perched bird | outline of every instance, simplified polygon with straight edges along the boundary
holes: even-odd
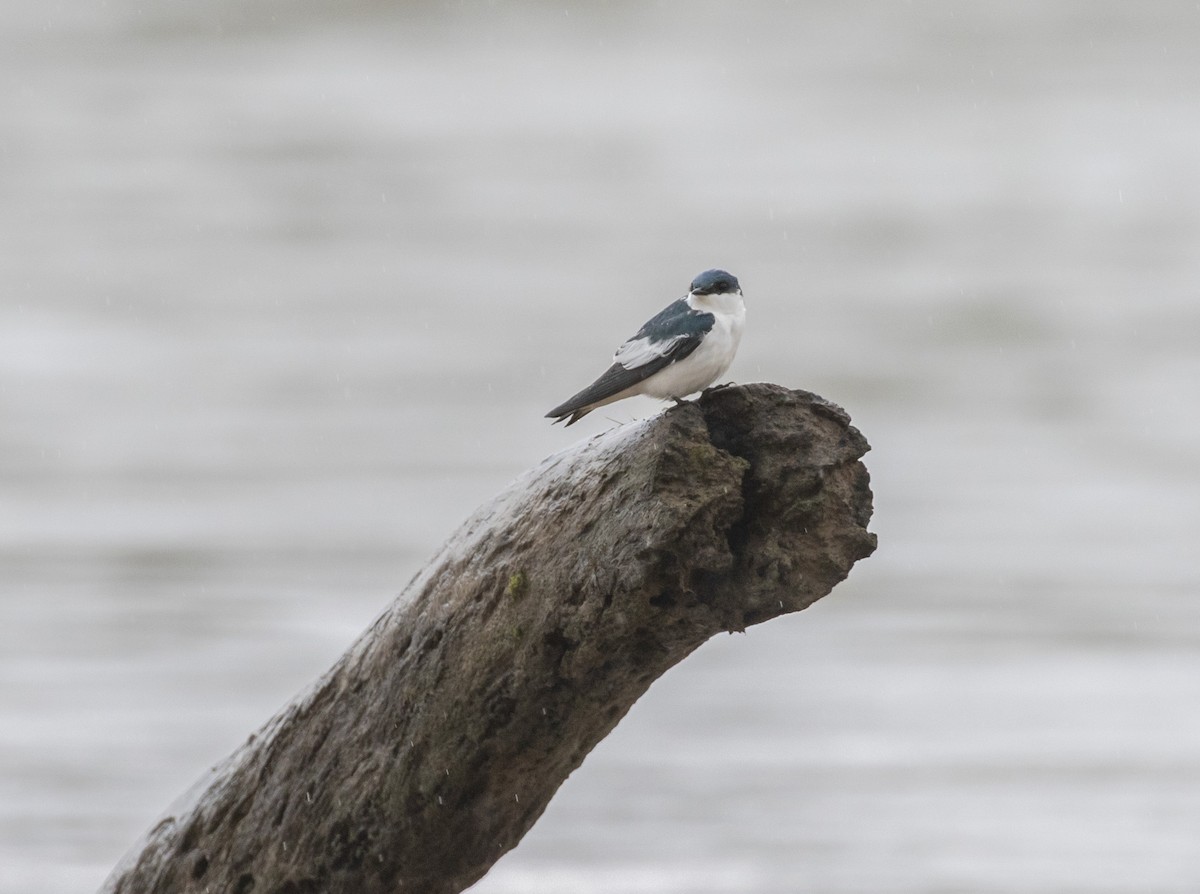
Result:
[[[567,419],[568,426],[598,407],[638,394],[679,402],[684,396],[704,389],[727,370],[738,348],[744,323],[745,307],[737,278],[722,269],[704,271],[692,281],[687,295],[675,301],[643,325],[640,330],[617,349],[612,366],[593,383],[545,415],[557,422]]]

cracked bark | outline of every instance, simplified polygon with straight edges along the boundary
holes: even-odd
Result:
[[[548,458],[471,517],[333,668],[185,795],[116,868],[101,891],[125,894],[148,892],[459,892],[474,883],[532,827],[559,786],[656,678],[711,637],[805,608],[824,595],[875,548],[868,474],[859,459],[870,448],[842,410],[809,393],[762,384],[714,390],[645,422],[616,429]]]

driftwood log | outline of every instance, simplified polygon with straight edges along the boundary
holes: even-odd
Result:
[[[325,675],[187,793],[120,863],[101,890],[123,894],[202,892],[297,894],[304,892],[459,892],[471,885],[522,838],[566,778],[656,679],[709,638],[805,608],[829,592],[876,543],[866,528],[873,508],[867,471],[858,459],[870,448],[843,410],[812,394],[762,384],[715,389],[647,421],[618,428],[548,458],[469,519],[400,596]]]

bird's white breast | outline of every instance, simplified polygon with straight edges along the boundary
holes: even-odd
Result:
[[[680,398],[703,389],[721,377],[731,364],[739,345],[745,318],[745,306],[741,295],[737,293],[712,295],[689,295],[686,300],[694,310],[714,314],[713,326],[696,350],[679,362],[673,363],[643,382],[642,393],[661,399]]]

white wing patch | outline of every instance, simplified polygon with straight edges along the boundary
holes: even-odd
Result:
[[[679,336],[663,341],[654,341],[647,337],[636,339],[631,339],[620,346],[614,355],[614,362],[618,363],[626,369],[634,369],[642,366],[649,362],[659,359],[668,354],[685,336]]]

